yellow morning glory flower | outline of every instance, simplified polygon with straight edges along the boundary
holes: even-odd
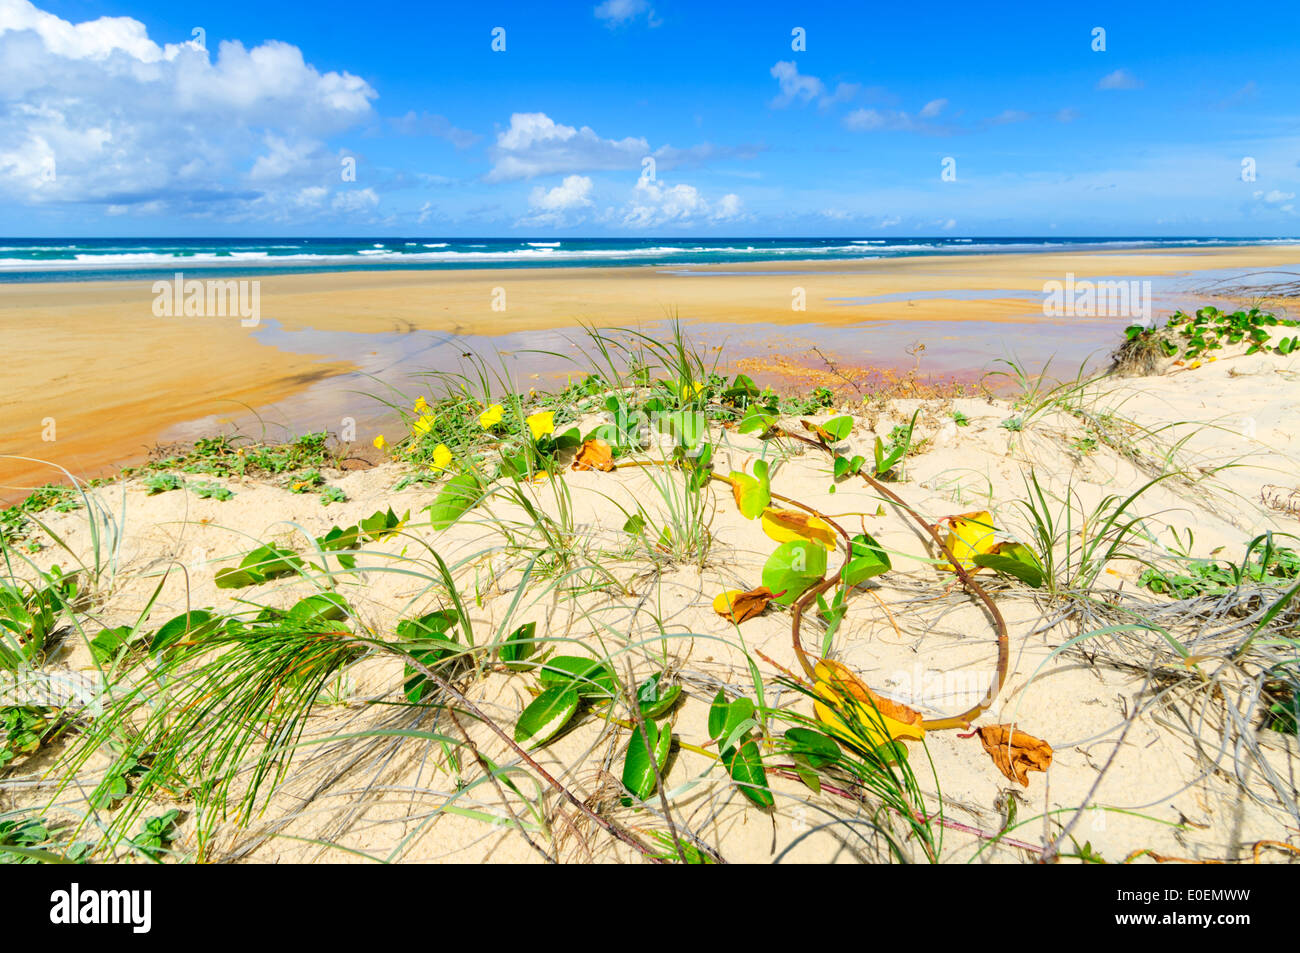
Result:
[[[382,449],[388,444],[382,434],[378,434],[373,441],[373,445],[378,449]]]
[[[530,416],[525,420],[535,441],[544,436],[554,432],[554,411],[541,411]]]
[[[421,395],[415,401],[413,407],[414,411],[418,413],[422,413],[428,410],[428,405],[425,397]]]
[[[453,455],[449,448],[444,444],[439,444],[434,449],[433,453],[432,468],[439,471],[446,470],[450,465],[453,459]]]
[[[435,417],[429,414],[425,414],[419,418],[415,422],[412,429],[416,434],[423,435],[428,434],[432,429],[435,421]]]
[[[478,418],[482,429],[490,429],[502,421],[504,411],[502,405],[498,404],[493,404],[480,414]]]

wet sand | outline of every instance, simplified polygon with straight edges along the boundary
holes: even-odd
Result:
[[[981,352],[962,337],[1028,341],[1037,334],[1039,350],[1084,335],[1106,335],[1130,321],[1120,318],[1061,323],[1043,318],[1043,283],[1066,278],[1151,278],[1183,290],[1204,286],[1214,274],[1300,264],[1300,245],[1214,247],[1181,250],[933,256],[869,260],[638,267],[384,271],[265,275],[249,270],[239,275],[261,281],[261,324],[245,328],[237,318],[154,317],[152,279],[0,285],[0,327],[12,370],[0,406],[0,452],[52,461],[80,476],[92,476],[139,458],[164,435],[193,434],[258,411],[290,429],[306,420],[313,396],[358,368],[377,377],[431,343],[531,342],[528,336],[586,325],[655,328],[672,316],[725,342],[728,353],[808,355],[807,337],[824,327],[839,357],[884,365],[909,363],[901,343],[912,336],[927,340],[926,360],[943,372],[960,371]],[[0,493],[12,498],[15,489],[58,478],[57,470],[18,461],[0,460]],[[797,331],[789,340],[772,340],[774,327]],[[52,417],[55,440],[44,440]]]

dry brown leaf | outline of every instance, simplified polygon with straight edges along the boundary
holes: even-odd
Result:
[[[746,592],[737,590],[724,592],[714,599],[713,607],[717,613],[730,621],[739,624],[762,613],[768,605],[777,595],[766,587],[760,587]]]
[[[998,768],[1007,778],[1018,782],[1023,786],[1028,786],[1027,771],[1046,771],[1052,761],[1052,748],[1048,743],[1016,729],[1008,724],[982,726],[977,729],[982,744]]]
[[[800,422],[803,428],[807,431],[815,433],[827,444],[831,444],[839,442],[832,435],[820,425],[801,418]]]
[[[589,439],[583,443],[572,464],[572,468],[576,470],[588,470],[592,469],[608,472],[614,469],[612,450],[608,443],[599,439]]]

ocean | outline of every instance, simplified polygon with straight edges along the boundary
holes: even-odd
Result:
[[[1170,238],[1022,237],[988,238],[948,237],[914,238],[781,238],[649,239],[571,238],[559,239],[394,237],[344,238],[148,238],[24,239],[0,238],[0,283],[116,279],[165,278],[182,269],[186,274],[260,274],[355,270],[500,268],[651,265],[664,266],[772,261],[847,260],[958,253],[966,254],[1105,249],[1168,249],[1221,245],[1294,243],[1300,239],[1199,237]]]

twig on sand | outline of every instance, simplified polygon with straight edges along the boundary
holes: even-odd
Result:
[[[1089,791],[1069,821],[1056,838],[1044,851],[1040,859],[1039,863],[1054,863],[1062,843],[1071,833],[1095,795],[1123,745],[1130,730],[1141,710],[1136,698],[1133,710],[1125,722],[1123,729],[1106,762],[1098,773]],[[1150,675],[1142,688],[1144,693],[1150,682]]]
[[[663,863],[662,859],[628,832],[588,807],[551,774],[464,694],[417,659],[407,655],[406,660],[415,669],[466,708],[468,713],[484,724],[497,735],[526,763],[566,800],[611,835],[634,849],[655,863]]]

